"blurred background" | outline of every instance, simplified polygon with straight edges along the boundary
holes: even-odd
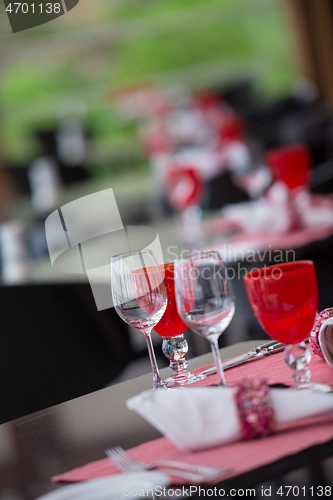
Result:
[[[52,22],[20,33],[12,34],[8,20],[1,5],[1,153],[3,169],[7,172],[16,195],[29,194],[28,169],[35,159],[46,153],[55,154],[55,135],[65,128],[69,119],[81,126],[85,141],[85,148],[76,152],[79,169],[60,167],[62,181],[66,184],[83,180],[110,179],[123,185],[122,176],[134,183],[149,180],[150,172],[138,140],[137,123],[125,118],[114,105],[120,95],[137,86],[154,85],[159,89],[183,95],[202,88],[213,88],[222,91],[226,87],[249,86],[256,97],[267,100],[290,93],[299,77],[292,40],[293,36],[285,3],[280,1],[266,2],[259,0],[216,1],[189,0],[186,4],[176,1],[117,1],[99,0],[93,3],[82,0],[75,10]]]
[[[237,312],[231,327],[221,338],[221,345],[265,337],[250,309],[242,281],[245,270],[275,262],[264,250],[280,251],[284,261],[289,249],[293,258],[311,258],[315,261],[320,289],[320,308],[333,305],[332,283],[333,185],[333,69],[333,8],[330,0],[187,0],[83,0],[69,13],[39,27],[13,34],[2,2],[0,6],[0,249],[2,340],[0,367],[4,396],[3,421],[99,388],[150,369],[143,336],[127,329],[113,310],[97,311],[86,275],[60,274],[50,266],[45,236],[45,218],[58,207],[99,190],[113,188],[124,225],[147,225],[155,228],[161,237],[166,260],[173,260],[169,249],[208,248],[229,249],[226,261],[234,275]],[[207,351],[206,343],[188,333],[190,357]],[[160,364],[166,364],[156,336],[155,342]],[[249,251],[256,255],[250,262]],[[40,381],[40,373],[49,373]]]
[[[252,313],[243,284],[243,275],[252,268],[295,259],[313,259],[319,283],[320,310],[333,305],[333,5],[331,0],[81,0],[75,8],[62,17],[38,27],[13,34],[2,1],[0,7],[0,422],[4,422],[151,371],[143,334],[128,328],[112,308],[98,312],[86,274],[61,274],[51,267],[45,236],[45,219],[56,209],[79,198],[112,187],[124,226],[150,226],[159,233],[166,261],[172,261],[183,249],[210,248],[222,250],[236,296],[236,313],[231,325],[220,338],[220,346],[266,337]],[[40,446],[40,464],[32,463],[28,450],[24,455],[19,428],[13,424],[12,447],[2,438],[0,460],[0,499],[32,499],[49,481],[52,460]],[[26,495],[24,486],[8,475],[6,465],[9,459],[35,479],[35,490]],[[209,351],[208,343],[188,331],[189,358]],[[70,457],[64,457],[65,468],[77,466],[77,455],[91,459],[91,450],[74,445]],[[161,352],[161,338],[156,334],[153,340],[160,367],[169,364]],[[99,458],[102,449],[100,443],[92,451]]]

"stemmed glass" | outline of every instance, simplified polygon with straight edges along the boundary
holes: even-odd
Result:
[[[163,280],[163,275],[159,268],[154,255],[150,250],[144,250],[137,252],[130,252],[117,255],[111,258],[111,286],[113,301],[117,313],[126,323],[135,328],[142,331],[145,335],[153,374],[153,388],[166,387],[160,376],[155,355],[151,338],[151,332],[163,315],[167,305],[167,295],[165,286]]]
[[[306,190],[309,188],[311,166],[311,156],[307,147],[302,144],[294,144],[283,147],[270,150],[266,153],[266,162],[270,168],[271,168],[276,180],[282,181],[287,187],[290,190],[291,196],[295,196],[299,191]]]
[[[288,190],[288,202],[293,222],[293,229],[298,229],[303,226],[302,217],[303,212],[309,202],[309,195],[307,195],[309,190],[312,161],[310,152],[306,145],[300,144],[293,144],[287,146],[270,150],[266,154],[266,163],[270,168],[276,180],[284,183]]]
[[[204,192],[204,183],[196,169],[188,165],[179,165],[175,164],[168,165],[165,171],[164,178],[164,183],[167,197],[170,204],[178,214],[179,228],[178,232],[181,240],[192,249],[202,240],[202,211],[199,205],[202,199]]]
[[[188,253],[186,258],[175,260],[175,266],[176,278],[175,283],[176,297],[178,313],[184,322],[196,333],[209,341],[212,351],[219,379],[219,385],[226,386],[218,345],[218,339],[230,323],[235,312],[235,302],[232,288],[227,276],[227,271],[218,252],[214,251],[198,252]]]
[[[162,348],[164,354],[170,362],[170,368],[174,370],[174,374],[164,381],[167,387],[175,387],[190,384],[206,378],[204,375],[187,372],[186,368],[188,364],[185,359],[188,349],[188,345],[184,335],[187,326],[180,317],[177,311],[175,293],[175,287],[174,264],[170,263],[159,266],[164,273],[164,282],[166,287],[168,300],[167,307],[161,319],[154,328],[154,331],[163,337]]]
[[[252,271],[244,277],[247,292],[251,306],[257,319],[262,327],[270,337],[286,345],[284,358],[289,367],[293,369],[292,376],[296,389],[306,389],[328,391],[331,387],[320,384],[315,384],[310,382],[311,373],[308,367],[311,355],[304,342],[311,330],[314,322],[318,305],[318,289],[314,265],[312,261],[295,261]]]

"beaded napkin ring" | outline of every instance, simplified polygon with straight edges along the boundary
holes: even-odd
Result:
[[[274,423],[274,413],[272,405],[272,401],[269,388],[265,382],[256,378],[255,380],[245,380],[235,387],[235,391],[234,398],[237,405],[240,424],[241,438],[244,440],[267,436],[273,433]]]
[[[318,355],[321,359],[325,360],[324,356],[321,349],[319,342],[319,335],[320,329],[322,325],[325,321],[333,316],[333,308],[327,308],[322,311],[316,315],[316,318],[312,329],[310,334],[309,341],[314,354]]]

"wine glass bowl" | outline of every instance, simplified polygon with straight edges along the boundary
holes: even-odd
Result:
[[[266,162],[271,169],[275,179],[283,182],[287,186],[290,191],[309,189],[310,174],[312,165],[311,156],[308,148],[302,144],[293,144],[290,145],[274,149],[267,152],[266,157]]]
[[[165,311],[160,321],[159,321],[154,329],[157,333],[163,337],[175,337],[184,333],[188,326],[183,322],[178,313],[176,304],[174,280],[174,264],[172,263],[160,265],[159,268],[164,276],[164,282],[167,293],[168,301]]]
[[[251,272],[244,277],[246,289],[251,306],[258,321],[267,334],[274,339],[286,345],[285,350],[285,361],[293,370],[292,376],[295,382],[295,388],[320,389],[319,384],[310,384],[310,378],[311,374],[308,368],[311,356],[303,341],[307,338],[312,328],[315,319],[318,306],[318,288],[314,265],[312,261],[295,261],[274,266],[266,267]]]
[[[318,306],[318,290],[316,276],[313,261],[299,261],[263,268],[250,273],[245,278],[245,284],[248,296],[255,315],[262,327],[270,337],[284,344],[296,344],[305,340],[309,334],[313,325]]]
[[[175,371],[173,375],[164,381],[167,387],[173,387],[185,385],[196,382],[205,378],[204,375],[197,374],[186,371],[187,364],[185,357],[188,351],[188,345],[184,335],[187,326],[180,317],[177,310],[175,294],[175,275],[173,262],[159,266],[164,276],[164,283],[166,288],[168,300],[166,309],[161,319],[154,328],[154,331],[163,337],[162,348],[164,354],[170,362],[170,368]]]
[[[227,276],[227,271],[218,252],[212,251],[205,252],[191,252],[186,258],[176,260],[175,264],[176,276],[176,294],[178,311],[180,316],[187,325],[196,333],[209,341],[212,351],[219,379],[219,385],[226,385],[218,347],[218,338],[231,322],[235,309],[235,302],[232,288]]]
[[[204,193],[204,183],[197,169],[191,165],[172,163],[165,169],[164,180],[165,191],[168,200],[171,206],[178,214],[178,232],[179,238],[188,248],[195,248],[202,240],[202,211],[200,206]]]
[[[151,332],[163,315],[166,309],[167,303],[167,295],[162,273],[159,268],[153,253],[149,250],[144,250],[137,252],[129,252],[112,257],[111,264],[111,288],[114,306],[117,313],[126,323],[135,328],[142,331],[145,335],[153,373],[153,388],[165,387],[158,370],[156,359],[151,339]]]

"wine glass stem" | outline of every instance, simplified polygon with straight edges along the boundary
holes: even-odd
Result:
[[[153,389],[162,388],[166,388],[166,387],[160,375],[159,370],[157,364],[156,358],[152,341],[150,331],[149,332],[145,332],[144,331],[147,344],[149,356],[151,364],[153,376]]]
[[[211,341],[210,344],[213,355],[214,361],[216,368],[219,381],[218,380],[218,385],[225,386],[226,386],[226,383],[223,370],[220,354],[218,343],[217,339],[216,341]]]

